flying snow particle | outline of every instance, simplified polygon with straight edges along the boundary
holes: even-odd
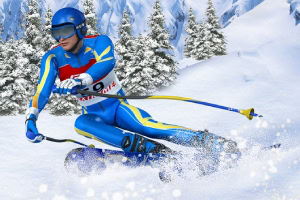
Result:
[[[278,137],[282,134],[279,132],[277,132],[276,135]]]
[[[173,197],[175,197],[176,198],[181,196],[181,191],[179,189],[175,189],[175,191],[174,189],[172,193]]]
[[[135,192],[133,194],[132,192],[132,197],[137,197],[139,195],[137,194],[139,193]]]
[[[127,157],[123,157],[121,161],[124,163],[129,159]]]
[[[87,197],[94,197],[95,196],[95,192],[92,188],[88,188],[87,195],[86,193]]]
[[[143,193],[147,192],[147,190],[148,189],[144,188],[142,190]]]
[[[63,196],[58,195],[54,196],[53,200],[66,200],[68,199],[64,196]]]
[[[247,146],[247,140],[241,140],[240,142],[239,140],[238,147],[238,148],[243,149],[245,149]]]
[[[262,124],[262,128],[268,128],[268,122],[266,121],[265,120]]]
[[[135,182],[129,182],[126,186],[126,188],[131,190],[132,191],[136,190],[135,189]]]
[[[84,177],[80,179],[80,183],[82,184],[86,184],[88,182],[88,178],[86,177]]]
[[[286,121],[287,123],[291,123],[291,119],[287,119]]]
[[[123,195],[119,192],[117,192],[113,194],[112,197],[113,200],[123,200]]]
[[[262,121],[258,120],[255,125],[256,128],[260,128],[261,126],[261,122]]]
[[[276,167],[275,166],[271,166],[269,169],[270,172],[273,173],[277,173],[278,171]]]
[[[296,159],[295,161],[292,162],[296,165],[298,162]]]
[[[129,198],[130,197],[130,193],[129,192],[125,192],[124,195],[125,198]]]
[[[232,159],[237,159],[237,155],[236,154],[232,154],[230,155]]]
[[[238,131],[236,130],[231,130],[231,135],[233,136],[237,136],[238,135]]]
[[[270,167],[269,170],[271,173],[277,173],[278,170],[277,169],[274,164],[273,160],[269,160],[268,163]]]
[[[41,184],[39,187],[39,189],[40,193],[44,193],[48,191],[48,185],[44,184]]]
[[[270,179],[270,176],[267,174],[265,174],[264,179],[266,181]]]
[[[107,192],[103,192],[101,195],[102,199],[106,199],[105,200],[109,199],[109,196]]]
[[[250,174],[250,177],[254,177],[256,174],[253,170]]]

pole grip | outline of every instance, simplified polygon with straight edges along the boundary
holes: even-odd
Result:
[[[33,132],[29,131],[26,132],[26,137],[30,139],[31,140],[33,140],[36,136]]]
[[[78,94],[77,90],[79,89],[79,86],[76,86],[72,88],[70,93],[73,95],[74,95]],[[59,90],[56,85],[53,85],[52,88],[52,93],[59,93],[59,91],[57,90]]]
[[[26,134],[26,136],[31,142],[36,143],[40,142],[45,139],[45,136],[39,133],[39,135],[34,134],[32,131],[27,131]],[[38,139],[35,138],[38,137]]]

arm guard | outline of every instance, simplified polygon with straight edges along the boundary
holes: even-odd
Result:
[[[55,55],[48,52],[43,56],[40,69],[40,77],[38,83],[37,89],[34,96],[32,98],[28,109],[26,113],[26,118],[32,114],[34,114],[37,119],[39,114],[48,102],[50,94],[51,94],[52,87],[54,84],[57,74],[57,67],[55,57]]]

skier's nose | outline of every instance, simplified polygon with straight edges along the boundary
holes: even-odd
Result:
[[[63,42],[65,39],[62,37],[60,37],[59,40],[59,42]]]

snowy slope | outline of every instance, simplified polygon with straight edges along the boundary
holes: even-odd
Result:
[[[254,148],[250,155],[244,156],[236,168],[221,171],[206,177],[196,178],[192,171],[187,180],[176,178],[172,184],[164,184],[159,181],[156,169],[145,168],[135,169],[113,168],[100,175],[94,175],[86,177],[79,177],[66,174],[63,165],[63,159],[70,149],[78,146],[74,144],[57,144],[45,141],[39,144],[30,144],[24,137],[24,116],[0,117],[1,136],[0,141],[0,199],[52,199],[56,200],[75,199],[111,199],[115,200],[126,199],[187,199],[191,200],[202,199],[261,199],[265,200],[274,199],[300,199],[300,121],[299,112],[300,82],[299,75],[300,32],[299,27],[294,27],[294,19],[289,14],[289,4],[285,1],[266,0],[255,9],[232,22],[224,31],[228,39],[229,55],[194,64],[180,70],[178,78],[174,85],[157,92],[154,94],[185,96],[209,102],[237,108],[247,108],[254,107],[257,113],[264,115],[261,119],[248,120],[242,115],[193,104],[163,100],[137,100],[130,103],[146,110],[157,120],[198,129],[206,128],[215,133],[238,141],[241,148],[251,148],[256,145],[266,145],[281,142],[283,146],[279,151],[262,153],[258,152]],[[107,146],[80,136],[76,134],[73,128],[73,124],[77,116],[54,117],[43,111],[40,116],[38,123],[38,127],[41,133],[56,138],[72,138],[87,144],[92,143],[99,147],[109,148]],[[175,149],[186,149],[169,143],[163,142]],[[186,62],[182,61],[182,65],[186,66]]]

